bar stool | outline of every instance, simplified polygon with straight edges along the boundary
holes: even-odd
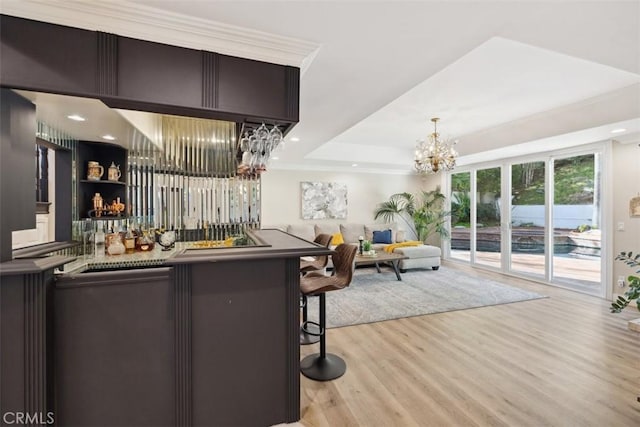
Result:
[[[301,259],[300,264],[300,273],[306,273],[323,269],[327,266],[329,255],[319,255],[321,256],[312,257],[315,259],[309,261]],[[314,240],[314,243],[316,243],[327,248],[329,247],[332,239],[332,235],[328,234],[318,234]]]
[[[319,296],[319,320],[320,352],[305,357],[301,362],[301,373],[309,378],[320,381],[326,381],[335,379],[343,375],[346,371],[346,362],[337,355],[326,352],[326,292],[342,289],[350,285],[353,276],[354,260],[358,248],[354,245],[342,244],[335,248],[335,253],[332,257],[335,275],[327,276],[317,272],[310,273],[302,277],[300,287],[304,296]]]
[[[300,330],[300,345],[306,345],[316,343],[319,341],[319,324],[316,322],[312,322],[308,321],[307,307],[308,301],[306,295],[302,294],[302,301],[301,305],[303,310],[302,324]],[[314,271],[322,270],[327,266],[329,257],[328,255],[320,255],[309,261],[303,260],[300,261],[300,271],[303,276],[307,273]],[[318,234],[314,240],[314,242],[325,247],[329,247],[332,239],[332,235],[326,234]]]

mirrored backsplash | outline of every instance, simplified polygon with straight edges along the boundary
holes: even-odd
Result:
[[[109,230],[123,230],[128,227],[175,230],[179,241],[190,241],[208,239],[224,239],[230,236],[240,235],[248,228],[258,228],[260,223],[261,185],[259,176],[237,175],[237,128],[235,123],[222,121],[166,116],[161,116],[161,122],[152,134],[135,131],[126,145],[128,149],[128,164],[126,169],[127,205],[121,218],[93,219],[81,220],[78,212],[74,212],[73,236],[75,240],[84,241],[88,234],[100,229]],[[74,165],[78,177],[77,169],[80,165]]]

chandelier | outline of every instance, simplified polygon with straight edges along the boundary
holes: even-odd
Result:
[[[242,154],[240,165],[238,167],[237,173],[242,174],[259,174],[265,171],[272,152],[283,143],[283,134],[275,124],[270,131],[263,122],[261,126],[251,132],[245,132],[239,143],[239,147]]]
[[[440,141],[440,135],[437,131],[437,123],[440,118],[432,118],[431,120],[434,124],[434,131],[429,136],[427,141],[418,141],[415,153],[415,162],[414,166],[417,172],[422,173],[436,173],[440,171],[445,171],[452,170],[455,166],[458,154],[454,147],[457,141],[448,140],[444,141]]]

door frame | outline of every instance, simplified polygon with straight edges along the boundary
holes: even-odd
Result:
[[[601,250],[600,261],[601,285],[597,293],[586,293],[611,300],[613,292],[613,283],[611,275],[613,264],[612,255],[613,241],[612,230],[613,207],[612,158],[612,140],[607,140],[594,143],[561,149],[544,151],[539,153],[459,166],[454,170],[442,175],[441,183],[446,199],[447,210],[451,210],[451,174],[470,172],[470,200],[471,204],[470,257],[469,264],[473,267],[497,271],[503,274],[521,277],[549,285],[573,290],[577,290],[566,284],[553,280],[552,272],[553,266],[553,255],[549,245],[553,240],[553,225],[554,173],[553,164],[556,159],[596,153],[600,164],[600,180],[599,184],[600,210]],[[539,161],[545,162],[545,270],[544,279],[512,271],[510,267],[511,247],[511,198],[506,196],[511,194],[511,176],[513,164],[525,163]],[[476,240],[476,197],[477,191],[476,170],[501,167],[501,196],[504,200],[501,204],[501,269],[477,263],[475,258]],[[447,240],[443,242],[443,254],[446,259],[467,264],[465,261],[451,257],[451,241]],[[451,222],[449,217],[447,228],[451,232]]]

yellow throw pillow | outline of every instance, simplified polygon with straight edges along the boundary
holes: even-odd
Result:
[[[344,240],[342,235],[340,232],[332,235],[332,239],[331,244],[336,246],[344,243]]]

